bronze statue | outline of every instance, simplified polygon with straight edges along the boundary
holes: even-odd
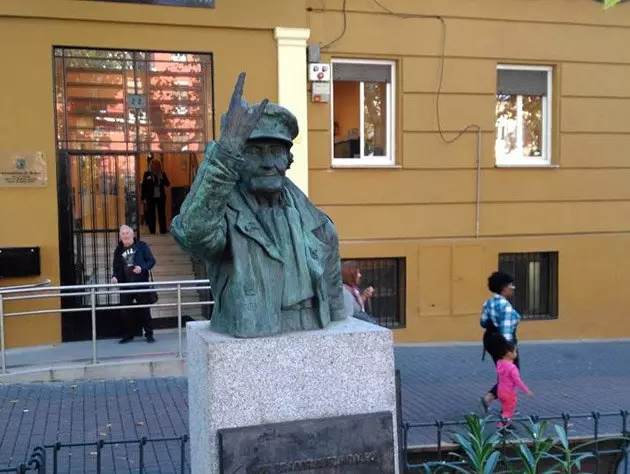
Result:
[[[218,142],[209,143],[190,192],[181,207],[180,214],[174,218],[171,231],[178,244],[192,255],[205,261],[215,300],[211,323],[212,330],[238,337],[259,337],[294,331],[322,329],[332,321],[345,319],[337,233],[331,220],[308,199],[285,175],[293,160],[290,150],[298,132],[297,120],[290,111],[267,100],[250,107],[242,99],[245,74],[240,73],[227,113],[222,117],[221,136]]]

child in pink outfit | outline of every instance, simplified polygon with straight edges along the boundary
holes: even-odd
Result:
[[[514,414],[518,399],[517,392],[519,389],[529,397],[533,394],[522,380],[520,376],[519,370],[514,363],[517,356],[517,347],[512,343],[506,341],[505,353],[502,359],[498,360],[496,366],[498,382],[498,397],[502,406],[501,416],[508,423],[504,426],[503,422],[498,423],[500,428],[509,426],[509,422]]]

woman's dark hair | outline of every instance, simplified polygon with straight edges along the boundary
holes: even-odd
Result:
[[[356,276],[359,269],[359,265],[357,261],[344,261],[341,266],[342,283],[352,285],[356,283]]]
[[[496,294],[500,294],[503,290],[507,286],[514,283],[513,277],[505,272],[498,271],[491,274],[488,279],[488,289],[492,292]]]
[[[510,341],[505,341],[502,348],[502,352],[501,357],[503,357],[508,353],[512,352],[516,349],[516,345],[514,342]]]

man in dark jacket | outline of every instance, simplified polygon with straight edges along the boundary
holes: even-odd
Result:
[[[154,266],[156,261],[148,245],[135,239],[133,229],[124,224],[120,229],[120,241],[114,253],[112,283],[122,283],[149,282],[149,272]],[[138,326],[142,326],[147,342],[151,343],[155,342],[151,320],[150,307],[125,309],[122,314],[124,325],[123,338],[119,341],[121,344],[129,342],[133,339]],[[122,306],[145,305],[149,302],[148,293],[130,293],[120,293],[120,302]],[[139,288],[129,287],[123,287],[124,291],[136,289],[147,289],[147,285]]]
[[[161,162],[153,157],[149,164],[149,170],[145,172],[141,186],[141,197],[146,205],[145,210],[145,217],[147,225],[151,234],[156,234],[156,210],[158,215],[159,229],[161,234],[166,234],[168,231],[166,219],[166,190],[171,184],[165,172],[163,172]]]

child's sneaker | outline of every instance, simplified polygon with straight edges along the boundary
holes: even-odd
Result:
[[[481,407],[483,411],[484,415],[488,415],[489,408],[489,404],[486,402],[485,397],[481,397],[480,401]]]
[[[513,429],[513,426],[510,420],[506,420],[506,422],[501,421],[497,424],[499,429],[502,434],[506,434],[509,431]]]

